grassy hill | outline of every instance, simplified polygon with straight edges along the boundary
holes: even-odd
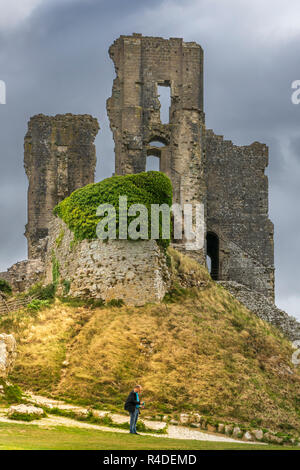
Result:
[[[148,414],[170,414],[175,417],[182,411],[194,411],[226,421],[233,421],[281,430],[300,429],[300,373],[291,363],[292,349],[291,345],[278,330],[258,318],[246,309],[223,288],[212,281],[206,270],[192,260],[169,249],[169,253],[174,279],[173,288],[162,304],[151,304],[141,307],[115,306],[109,305],[96,308],[82,301],[56,299],[54,305],[37,312],[23,311],[0,318],[0,331],[15,334],[18,344],[18,358],[10,379],[25,389],[107,409],[122,410],[124,400],[133,384],[137,382],[143,385]],[[198,285],[202,287],[180,287],[179,283],[186,286]]]

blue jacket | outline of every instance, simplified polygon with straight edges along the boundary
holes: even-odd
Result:
[[[135,393],[133,389],[129,394],[126,400],[124,407],[124,409],[130,412],[134,412],[138,404],[138,408],[140,405],[140,400],[137,400],[136,391]]]

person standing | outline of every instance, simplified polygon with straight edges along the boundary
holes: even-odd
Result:
[[[142,391],[142,387],[140,385],[136,385],[132,391],[129,394],[127,398],[124,406],[125,410],[129,412],[130,416],[130,433],[133,434],[138,434],[136,430],[136,426],[138,419],[141,406],[142,407],[144,407],[144,403],[140,403],[140,395]]]

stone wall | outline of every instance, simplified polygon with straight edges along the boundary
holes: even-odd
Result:
[[[268,149],[266,145],[256,142],[248,146],[237,146],[208,130],[206,134],[206,171],[207,193],[207,231],[217,235],[219,242],[219,268],[218,279],[236,281],[262,293],[270,299],[274,301],[274,260],[273,225],[268,216],[268,179],[265,173],[265,169],[268,164]]]
[[[203,101],[203,49],[194,42],[184,42],[179,38],[164,39],[159,37],[144,37],[138,33],[131,36],[122,36],[113,43],[109,50],[110,56],[114,62],[117,76],[113,84],[112,96],[107,102],[107,109],[115,142],[116,174],[136,173],[145,171],[147,156],[152,155],[159,157],[161,170],[169,176],[173,184],[174,202],[182,204],[187,203],[205,203],[206,192],[204,176],[204,124]],[[160,114],[161,104],[159,100],[158,86],[170,87],[171,101],[168,123],[162,123]],[[204,250],[200,251],[204,263]],[[163,145],[158,147],[157,142]]]
[[[6,272],[0,273],[0,279],[4,279],[8,281],[12,288],[14,292],[22,292],[29,289],[30,287],[43,279],[44,271],[44,263],[39,259],[29,259],[17,263],[11,266]]]
[[[203,110],[203,50],[198,44],[177,38],[144,37],[138,33],[131,36],[122,36],[113,43],[109,50],[116,72],[111,98],[106,103],[115,142],[116,174],[138,173],[145,170],[147,156],[152,155],[159,157],[161,170],[169,176],[173,185],[174,203],[203,203],[205,207],[203,224],[209,237],[210,233],[217,238],[218,246],[214,262],[215,278],[240,282],[274,300],[274,260],[273,225],[268,217],[268,181],[265,171],[268,161],[268,149],[266,145],[256,142],[248,146],[236,146],[209,130],[205,131],[205,120]],[[169,120],[167,124],[161,122],[158,85],[170,86],[171,104],[169,111]],[[208,244],[194,256],[204,265],[206,254],[213,255]],[[164,146],[158,146],[153,141],[158,141]]]
[[[94,182],[96,159],[94,140],[99,128],[97,120],[89,115],[74,115],[70,114],[50,116],[40,114],[31,118],[28,125],[28,131],[25,137],[24,152],[24,165],[29,180],[28,197],[28,222],[26,228],[26,235],[28,242],[28,258],[42,258],[45,252],[45,239],[48,233],[48,225],[54,206],[77,189],[89,183]]]
[[[70,283],[69,295],[73,297],[90,297],[104,300],[121,299],[129,305],[142,305],[148,302],[157,302],[163,298],[170,283],[170,278],[165,257],[154,240],[139,241],[117,240],[110,240],[106,242],[99,240],[85,240],[81,242],[74,242],[73,234],[62,220],[54,217],[50,225],[48,248],[46,259],[46,273],[45,284],[53,282],[53,265],[57,263],[60,281],[59,288],[59,293],[64,293],[63,281]]]
[[[230,291],[231,294],[251,311],[255,313],[259,318],[272,324],[281,330],[290,341],[300,340],[300,324],[294,317],[290,316],[284,311],[276,307],[273,302],[269,300],[266,296],[234,281],[219,281],[218,283]]]
[[[194,42],[185,42],[180,38],[144,37],[138,33],[131,36],[122,36],[113,43],[109,50],[116,72],[111,98],[107,100],[107,109],[115,143],[116,174],[138,173],[146,170],[146,160],[149,155],[156,155],[160,160],[160,169],[169,176],[173,185],[174,203],[203,203],[204,207],[202,242],[204,249],[188,254],[204,265],[207,253],[213,260],[213,279],[238,282],[274,300],[274,258],[273,225],[268,216],[268,179],[264,171],[268,163],[268,147],[257,142],[247,146],[237,146],[217,135],[211,130],[205,130],[205,119],[203,109],[203,49]],[[59,115],[52,117],[41,115],[31,118],[25,140],[25,168],[29,180],[28,199],[28,223],[26,229],[28,244],[29,261],[11,268],[2,277],[13,280],[21,287],[33,265],[31,259],[43,259],[47,250],[47,238],[53,207],[73,191],[93,181],[96,162],[94,140],[99,128],[97,120],[88,115]],[[161,121],[158,86],[170,87],[171,101],[168,124]],[[121,250],[122,242],[114,243],[116,253]],[[39,277],[39,273],[33,272],[33,282]],[[203,243],[206,231],[207,243]],[[130,243],[126,250],[132,250]]]

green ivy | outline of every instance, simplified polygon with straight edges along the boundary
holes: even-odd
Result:
[[[73,251],[74,247],[75,247],[77,242],[79,241],[77,240],[71,240],[69,246],[69,250],[72,251]]]
[[[12,289],[9,283],[4,279],[0,279],[0,292],[2,292],[6,294],[10,294],[12,293]]]
[[[58,285],[56,284],[58,283],[60,274],[59,269],[59,263],[57,259],[56,258],[54,253],[52,253],[52,280],[54,285]]]
[[[32,312],[37,312],[42,309],[48,307],[50,307],[51,304],[49,300],[46,300],[34,299],[27,305],[27,309]]]
[[[172,185],[170,179],[162,172],[152,171],[122,176],[115,176],[106,179],[98,183],[88,185],[75,191],[68,197],[58,204],[54,209],[54,214],[60,217],[74,233],[74,240],[96,239],[96,229],[97,225],[101,219],[96,213],[98,206],[105,203],[110,204],[116,209],[117,235],[118,237],[119,219],[119,196],[127,196],[127,208],[134,204],[143,204],[148,210],[149,221],[148,219],[149,239],[151,232],[151,204],[163,204],[172,205]],[[164,240],[160,239],[160,244],[165,247],[169,245],[169,240]],[[132,216],[128,218],[128,224],[136,218]]]
[[[71,284],[72,283],[68,280],[63,280],[62,282],[63,290],[63,294],[64,296],[68,295],[70,290]]]
[[[63,229],[61,229],[61,230],[58,237],[56,239],[56,245],[58,249],[61,245],[62,241],[64,237],[64,233],[65,233]]]

